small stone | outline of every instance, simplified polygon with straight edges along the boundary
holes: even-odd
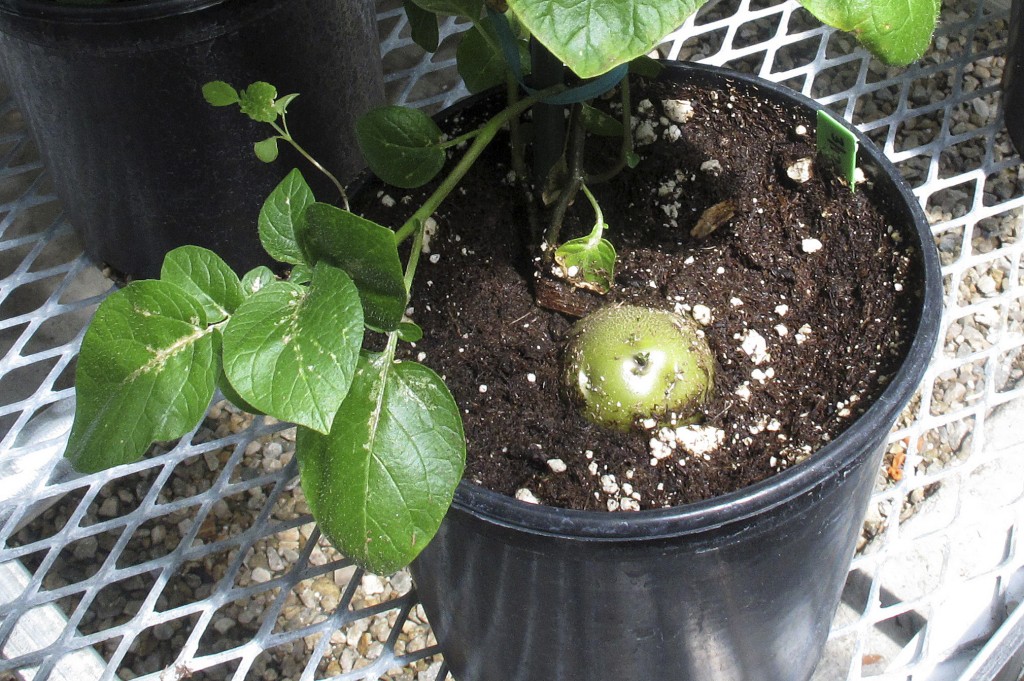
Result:
[[[74,544],[73,555],[76,560],[88,560],[94,558],[98,547],[98,541],[95,534],[78,541]]]
[[[212,625],[215,631],[222,635],[226,633],[235,626],[235,622],[233,619],[226,617],[219,617]]]
[[[268,582],[272,579],[273,575],[267,568],[262,567],[258,567],[253,569],[250,575],[251,580],[256,583],[264,583]]]
[[[117,497],[109,497],[102,503],[96,513],[101,517],[105,517],[109,518],[117,516],[119,506]]]
[[[385,592],[385,584],[379,576],[371,574],[366,574],[362,577],[360,585],[365,596],[374,596],[382,594]]]
[[[991,296],[997,293],[998,288],[994,278],[989,275],[985,275],[978,280],[976,284],[976,289],[985,296]]]

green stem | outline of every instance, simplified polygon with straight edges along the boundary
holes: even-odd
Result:
[[[517,183],[525,195],[526,199],[530,243],[535,244],[539,242],[540,234],[540,220],[537,203],[534,198],[534,193],[525,159],[525,145],[518,116],[509,120],[510,148],[512,169],[515,174]],[[520,93],[519,84],[510,73],[506,80],[507,102],[509,107],[518,101]]]
[[[348,211],[350,207],[348,197],[344,187],[338,179],[294,140],[288,131],[284,117],[282,117],[283,128],[272,122],[271,125],[283,140],[287,142],[313,166],[330,180],[338,191],[342,202],[342,208]]]
[[[407,292],[411,295],[412,286],[419,259],[421,252],[424,233],[423,223],[421,222],[419,228],[415,232],[404,276],[405,285]]]
[[[562,189],[551,215],[547,230],[544,237],[544,242],[547,246],[545,257],[546,261],[550,261],[557,243],[566,213],[581,185],[583,177],[582,160],[584,148],[585,134],[581,120],[582,110],[581,105],[574,105],[569,124],[569,139],[566,152],[566,161],[568,176],[567,183]]]
[[[479,130],[473,130],[460,136],[437,145],[439,148],[444,149],[455,147],[462,143],[473,139],[479,134]]]
[[[601,240],[605,226],[603,218],[603,213],[598,202],[584,181],[580,186],[584,194],[590,203],[595,213],[595,226],[589,238],[588,245],[592,247]]]
[[[457,164],[417,211],[404,223],[396,233],[396,242],[401,243],[421,227],[424,221],[430,217],[447,196],[455,189],[472,166],[503,126],[513,118],[519,116],[541,99],[563,90],[565,85],[558,85],[544,90],[516,102],[494,116],[479,129],[476,137]]]

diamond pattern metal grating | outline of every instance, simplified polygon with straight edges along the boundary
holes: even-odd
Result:
[[[73,414],[73,366],[85,323],[111,285],[84,256],[52,193],[20,115],[5,97],[0,117],[0,678],[304,679],[450,679],[426,629],[407,575],[384,580],[359,572],[321,540],[296,489],[292,428],[269,419],[248,417],[217,403],[196,431],[132,465],[85,477],[75,476],[58,458]],[[947,1],[934,50],[908,70],[889,70],[851,47],[849,38],[818,25],[796,2],[725,0],[711,3],[659,46],[662,57],[708,61],[758,73],[815,97],[863,128],[899,166],[927,210],[942,257],[946,288],[944,336],[917,396],[893,431],[887,461],[906,457],[902,476],[882,473],[818,679],[990,679],[1014,650],[1022,597],[1024,469],[1014,421],[1024,414],[1024,243],[1021,239],[1024,171],[1002,128],[998,86],[992,79],[1005,51],[1007,7],[999,2]],[[378,9],[389,100],[438,110],[460,98],[451,37],[463,27],[448,19],[438,53],[426,56],[411,43],[400,5],[389,0]]]

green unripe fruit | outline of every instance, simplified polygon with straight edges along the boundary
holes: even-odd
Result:
[[[599,425],[620,430],[628,430],[641,420],[652,418],[662,423],[681,424],[693,422],[713,390],[714,360],[709,347],[693,321],[668,311],[635,306],[609,306],[601,309],[578,321],[571,331],[564,358],[563,383],[569,397],[587,419]]]

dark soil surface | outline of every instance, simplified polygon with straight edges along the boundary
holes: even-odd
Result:
[[[657,83],[633,86],[641,114],[636,124],[640,165],[595,188],[620,259],[615,288],[608,296],[568,293],[583,306],[629,302],[695,314],[718,361],[715,393],[697,428],[684,433],[660,427],[620,434],[588,423],[566,402],[559,385],[563,344],[574,318],[535,304],[537,273],[524,237],[528,220],[523,194],[510,180],[507,146],[500,138],[435,216],[437,226],[419,266],[410,315],[423,329],[426,337],[406,352],[441,373],[462,409],[468,442],[467,479],[508,495],[531,496],[545,504],[582,509],[652,508],[682,504],[725,493],[763,479],[807,457],[844,430],[882,390],[906,351],[907,326],[920,302],[905,279],[917,260],[896,225],[872,204],[886,202],[868,182],[854,192],[817,166],[812,180],[802,184],[789,180],[784,170],[796,159],[814,156],[814,122],[745,96],[741,89],[710,93]],[[415,209],[417,193],[389,188],[365,191],[361,211],[386,225],[397,226]],[[736,215],[703,240],[689,235],[704,210],[723,201],[731,201]],[[594,217],[582,196],[572,208],[562,239],[589,233]],[[677,126],[665,109],[665,100],[688,100],[694,117]],[[711,452],[687,444],[685,434],[721,442]],[[546,299],[561,288],[549,281],[541,287]],[[610,163],[617,151],[596,154],[599,163]]]

